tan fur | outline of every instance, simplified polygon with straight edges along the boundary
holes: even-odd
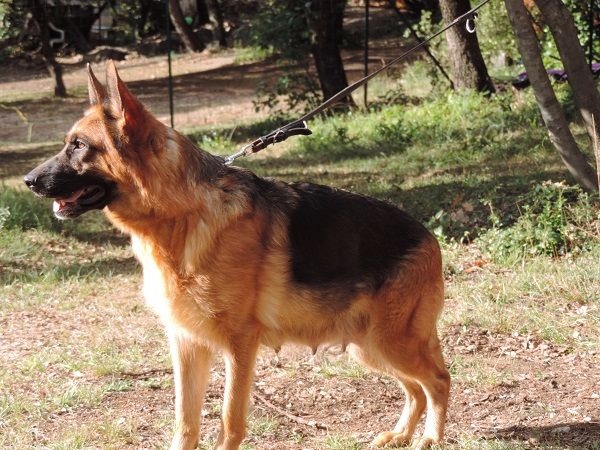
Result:
[[[105,174],[118,185],[119,197],[104,209],[111,222],[131,236],[133,249],[144,269],[144,297],[165,326],[169,335],[175,377],[176,421],[172,450],[194,449],[198,441],[201,410],[212,356],[217,350],[224,354],[227,378],[223,409],[223,423],[216,449],[237,450],[245,435],[245,423],[257,350],[262,343],[276,348],[286,342],[298,342],[314,347],[324,343],[347,343],[353,355],[368,366],[394,376],[402,383],[407,399],[401,418],[393,431],[382,433],[375,440],[376,445],[408,443],[423,412],[428,410],[424,436],[415,443],[416,448],[424,448],[442,440],[449,388],[449,377],[443,362],[435,325],[443,305],[443,285],[440,250],[434,238],[428,238],[394,272],[374,296],[361,294],[343,311],[325,308],[317,293],[293,283],[289,271],[288,216],[252,202],[244,170],[232,169],[209,182],[196,173],[203,156],[186,138],[161,124],[141,107],[123,86],[111,65],[109,70],[107,93],[90,80],[92,107],[67,136],[84,135],[98,151],[90,161],[84,162],[86,169]],[[105,120],[107,103],[117,117],[116,123]],[[119,101],[105,96],[121,95]]]

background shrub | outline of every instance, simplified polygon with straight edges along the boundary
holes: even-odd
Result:
[[[480,242],[493,258],[499,261],[513,262],[527,256],[541,255],[560,256],[587,250],[600,241],[600,212],[598,208],[598,200],[583,192],[579,186],[569,186],[562,182],[546,182],[536,186],[520,200],[520,215],[514,224],[504,224],[492,207],[491,220],[494,226],[480,238]]]

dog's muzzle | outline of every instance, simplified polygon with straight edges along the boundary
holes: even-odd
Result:
[[[90,210],[97,209],[103,209],[114,197],[114,183],[107,181],[96,175],[85,174],[81,175],[74,171],[56,164],[55,161],[49,160],[33,170],[24,177],[23,181],[32,192],[41,197],[54,199],[53,206],[53,211],[56,217],[60,219],[74,218]]]

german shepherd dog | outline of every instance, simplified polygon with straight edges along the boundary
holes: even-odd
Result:
[[[438,242],[422,225],[391,204],[345,191],[307,183],[290,184],[260,177],[242,168],[225,165],[223,159],[196,148],[188,139],[157,120],[127,89],[112,62],[108,62],[106,87],[101,84],[88,66],[90,107],[66,135],[64,149],[25,176],[24,181],[36,195],[54,199],[54,212],[59,219],[74,218],[90,210],[101,209],[118,229],[131,236],[133,250],[143,267],[143,294],[166,328],[174,369],[176,422],[171,450],[194,449],[198,443],[202,407],[213,353],[222,352],[227,373],[221,427],[215,449],[237,450],[244,438],[255,362],[260,343],[277,349],[285,342],[298,342],[315,348],[321,344],[340,344],[365,365],[398,379],[407,399],[395,428],[381,433],[373,440],[376,446],[409,444],[420,450],[442,441],[451,377],[445,367],[436,327],[444,296],[441,256]],[[422,413],[427,412],[423,436],[411,441]]]

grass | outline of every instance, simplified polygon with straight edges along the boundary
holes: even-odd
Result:
[[[478,387],[487,386],[491,387],[500,385],[504,383],[509,384],[513,379],[513,374],[505,369],[500,370],[493,366],[490,361],[475,355],[466,359],[463,355],[456,355],[452,360],[448,362],[448,368],[454,382],[470,387]]]
[[[334,435],[330,435],[325,439],[324,444],[324,448],[328,450],[359,450],[363,448],[362,444],[354,438],[347,436]]]
[[[280,424],[278,420],[270,415],[266,414],[260,414],[255,412],[249,417],[248,427],[248,431],[251,436],[255,438],[260,438],[265,436],[276,431]]]
[[[249,46],[247,47],[240,47],[235,49],[234,63],[241,65],[255,62],[262,61],[272,56],[274,52],[272,48],[268,49],[263,48],[255,46]]]
[[[574,351],[590,351],[600,346],[600,248],[596,197],[566,196],[565,204],[535,189],[546,181],[571,185],[527,93],[520,104],[509,93],[487,98],[471,93],[432,95],[429,85],[416,98],[404,95],[424,70],[416,66],[400,84],[386,79],[371,94],[395,89],[402,102],[388,107],[374,101],[371,111],[350,113],[310,122],[313,135],[288,141],[240,163],[260,174],[289,180],[306,180],[358,191],[398,203],[433,229],[443,242],[447,287],[447,306],[441,329],[453,326],[477,327],[501,335],[517,332],[565,346]],[[10,343],[10,352],[0,356],[0,446],[4,448],[135,448],[148,443],[159,449],[167,445],[171,429],[172,387],[171,376],[128,377],[123,374],[169,367],[166,341],[159,325],[144,308],[137,293],[140,273],[125,239],[113,231],[100,214],[87,215],[74,222],[58,222],[52,218],[49,202],[36,199],[11,183],[0,185],[0,323]],[[222,154],[277,127],[282,122],[271,119],[240,126],[193,130],[188,135],[206,149]],[[456,384],[482,390],[512,380],[511,371],[500,371],[488,359],[462,354],[448,361]],[[520,450],[530,447],[528,443],[510,438],[486,440],[466,433],[444,449]],[[277,437],[288,424],[278,417],[257,413],[250,416],[249,436],[256,442]],[[364,379],[366,371],[356,363],[326,358],[317,370],[321,379]],[[363,444],[349,434],[320,435],[319,449],[363,449]],[[558,233],[560,250],[511,253],[495,251],[490,241],[511,249],[526,244],[527,249],[547,248],[537,233]],[[124,399],[154,394],[162,401],[153,413],[137,418]],[[296,445],[314,446],[313,437],[286,429],[287,440]],[[11,180],[18,175],[17,166],[12,170],[0,166],[0,179]],[[205,405],[214,421],[220,412],[220,399]],[[208,449],[214,443],[209,435],[201,444]],[[536,200],[542,200],[539,210],[534,207]],[[42,154],[31,153],[32,161]]]
[[[320,365],[318,373],[326,378],[340,377],[343,378],[358,378],[356,379],[364,378],[368,372],[366,368],[353,360],[348,358],[336,359],[332,359],[326,356],[325,356],[323,361]]]
[[[577,257],[556,259],[548,256],[539,256],[525,259],[519,265],[508,268],[502,264],[488,263],[474,273],[458,273],[448,287],[448,307],[443,319],[444,323],[459,323],[478,326],[499,333],[510,333],[514,331],[525,334],[530,333],[555,343],[574,345],[583,348],[596,348],[600,343],[600,334],[598,330],[600,315],[598,311],[600,295],[600,286],[597,282],[600,277],[600,268],[594,263],[600,255],[600,248],[596,247],[591,251]],[[578,335],[574,337],[574,323],[578,323]],[[453,256],[464,262],[467,255]],[[460,253],[464,250],[455,246],[453,251]],[[447,267],[447,272],[456,270]]]

